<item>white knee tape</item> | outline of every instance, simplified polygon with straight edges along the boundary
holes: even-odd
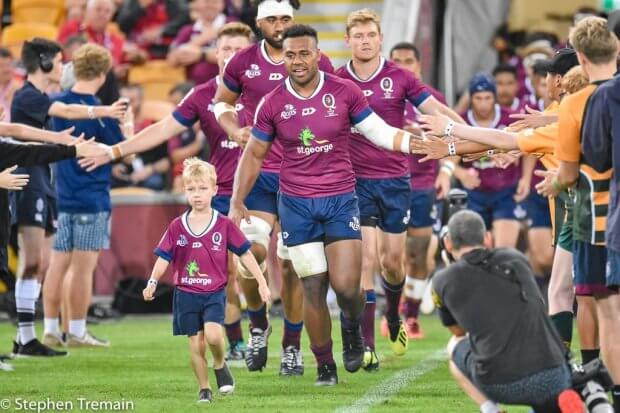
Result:
[[[280,259],[285,260],[291,260],[289,251],[288,247],[283,244],[282,234],[280,231],[277,235],[277,255]]]
[[[239,262],[238,271],[240,276],[246,279],[254,279],[254,276],[245,268],[241,262]],[[267,267],[266,262],[263,262],[259,265],[261,272],[265,273]]]
[[[406,279],[405,287],[403,292],[406,297],[418,300],[422,300],[424,296],[428,282],[428,280],[423,280],[417,279],[407,276]]]
[[[250,219],[250,223],[248,223],[244,220],[241,221],[240,226],[241,231],[243,232],[247,239],[251,242],[260,244],[267,248],[269,247],[271,230],[272,228],[270,224],[262,219],[251,215]]]
[[[302,278],[327,272],[327,262],[325,254],[323,242],[313,242],[287,248],[294,268],[299,277]]]

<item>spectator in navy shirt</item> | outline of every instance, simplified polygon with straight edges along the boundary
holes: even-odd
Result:
[[[66,342],[67,346],[108,346],[108,342],[96,338],[86,331],[86,317],[92,294],[92,280],[100,251],[109,247],[110,237],[109,230],[111,209],[110,194],[111,166],[107,165],[89,173],[83,170],[74,158],[59,162],[55,165],[56,187],[58,194],[58,232],[54,241],[50,265],[43,291],[45,310],[45,322],[44,344],[51,346],[65,344],[58,324],[62,296],[68,297],[66,304],[68,314],[62,314],[68,322],[68,334]],[[95,95],[104,82],[111,65],[111,53],[101,46],[92,43],[81,46],[73,55],[73,63],[76,82],[72,88],[56,96],[54,100],[66,104],[81,104],[95,107],[102,105]],[[52,118],[54,130],[63,130],[73,126],[75,136],[83,133],[88,136],[94,136],[97,142],[112,145],[118,143],[134,131],[129,109],[123,124],[124,133],[120,128],[117,120],[108,118],[100,119],[68,120],[56,117]]]

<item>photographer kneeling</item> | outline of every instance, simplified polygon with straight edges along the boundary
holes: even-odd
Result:
[[[454,335],[448,345],[451,372],[461,387],[479,406],[483,413],[500,412],[496,403],[529,405],[537,412],[562,412],[558,407],[558,395],[571,387],[571,376],[566,359],[566,350],[546,313],[544,302],[526,257],[515,249],[486,249],[490,243],[482,217],[473,211],[463,210],[453,215],[448,222],[448,233],[444,241],[447,250],[456,261],[440,272],[433,278],[433,297],[443,323]],[[578,394],[572,396],[579,402]]]

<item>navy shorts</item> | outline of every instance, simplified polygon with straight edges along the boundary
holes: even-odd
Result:
[[[412,190],[411,194],[409,226],[413,228],[420,228],[431,227],[436,223],[437,217],[437,210],[435,204],[436,196],[436,192],[434,188],[423,190]]]
[[[29,226],[39,227],[45,230],[47,234],[55,234],[57,230],[58,209],[57,208],[56,198],[36,189],[26,188],[22,191],[11,192],[12,225]]]
[[[524,200],[523,205],[527,213],[528,224],[530,228],[552,228],[548,199],[535,192],[531,192],[528,197]]]
[[[362,226],[377,226],[384,232],[397,234],[406,231],[410,218],[410,209],[409,211],[411,197],[410,178],[406,177],[385,179],[371,179],[357,178],[356,189],[356,193],[359,198],[359,203],[360,217]]]
[[[361,231],[357,196],[353,193],[317,198],[305,198],[292,196],[281,193],[279,197],[279,208],[283,242],[287,247],[318,241],[328,243],[335,240],[350,239],[361,239]]]
[[[217,195],[212,198],[211,207],[219,212],[224,215],[228,215],[230,206],[231,195]]]
[[[575,290],[575,294],[581,296],[605,296],[615,292],[607,288],[607,282],[606,278],[607,270],[607,250],[605,246],[600,246],[577,240],[573,240],[573,274]]]
[[[193,336],[204,329],[204,323],[211,322],[223,325],[224,323],[226,296],[224,289],[210,293],[197,293],[187,292],[175,287],[173,303],[173,335],[182,335]]]
[[[245,200],[245,205],[249,211],[263,211],[274,215],[278,215],[278,203],[279,181],[279,173],[260,172],[256,182]]]
[[[620,252],[616,251],[612,249],[608,249],[607,252],[606,280],[607,287],[618,292],[620,285]]]
[[[517,215],[517,206],[513,198],[517,187],[513,186],[499,191],[491,192],[475,190],[467,190],[468,196],[468,208],[480,214],[484,220],[487,229],[491,229],[493,221],[503,219],[516,220],[520,218]]]

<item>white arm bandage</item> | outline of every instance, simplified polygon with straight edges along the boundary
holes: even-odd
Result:
[[[373,112],[362,121],[356,124],[355,128],[368,139],[376,145],[389,150],[406,153],[410,153],[410,143],[411,135],[403,130],[390,126],[381,118],[377,114]]]
[[[235,108],[231,105],[227,103],[223,102],[219,102],[214,105],[213,110],[215,117],[219,122],[219,118],[223,113],[228,112],[236,113]]]

